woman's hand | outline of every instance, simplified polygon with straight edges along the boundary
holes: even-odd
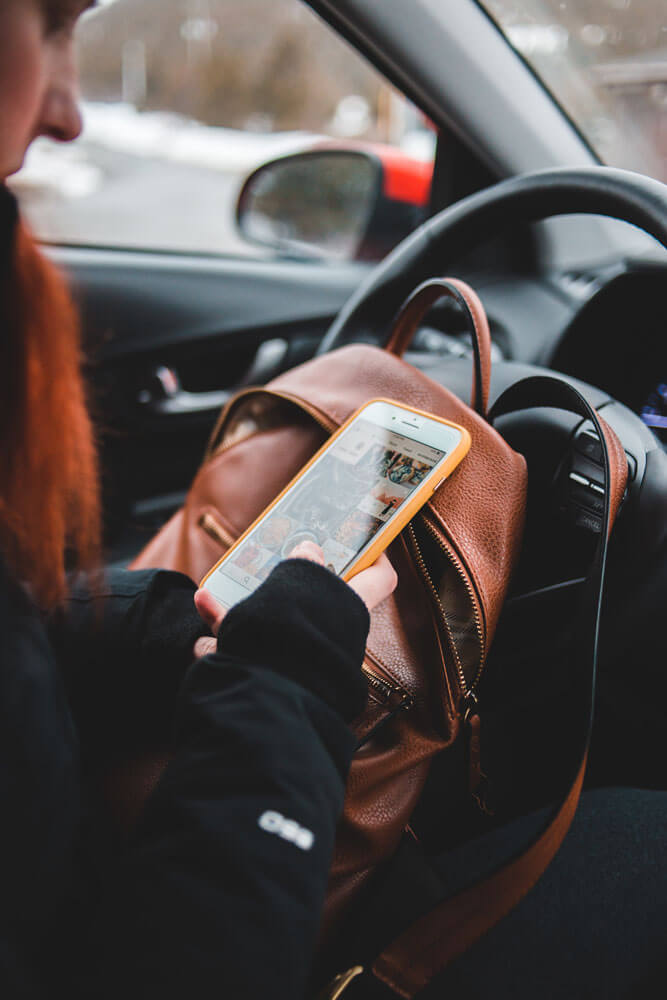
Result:
[[[369,611],[386,599],[395,589],[397,582],[397,575],[387,556],[383,553],[374,564],[353,577],[348,584],[358,595],[366,605]],[[208,590],[201,589],[196,592],[194,599],[196,607],[203,620],[209,627],[214,636],[217,636],[222,621],[226,613],[226,609],[222,607]],[[325,560],[322,548],[312,542],[305,541],[296,546],[290,554],[289,558],[304,558],[324,566]],[[197,640],[194,647],[195,659],[216,651],[216,639],[211,637],[202,637]]]
[[[369,611],[389,596],[395,589],[397,582],[397,576],[387,556],[383,553],[373,565],[355,575],[347,584],[358,594],[366,605]],[[306,541],[299,544],[290,554],[289,558],[305,558],[324,566],[325,558],[322,549],[313,542]]]
[[[201,637],[195,641],[194,654],[195,659],[205,656],[216,651],[217,647],[217,642],[216,638],[227,609],[220,605],[210,592],[204,589],[199,589],[194,596],[195,605],[200,616],[213,634],[213,637]]]

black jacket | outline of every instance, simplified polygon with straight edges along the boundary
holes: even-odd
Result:
[[[366,692],[360,668],[368,625],[367,611],[353,591],[326,570],[302,559],[280,564],[254,595],[232,610],[224,620],[216,653],[184,669],[201,626],[192,611],[192,584],[180,575],[165,572],[111,573],[107,578],[108,593],[100,607],[83,588],[75,591],[65,610],[44,623],[21,589],[0,572],[0,805],[2,812],[0,923],[0,993],[5,997],[77,996],[111,998],[300,998],[308,975],[353,742],[346,722],[363,707]],[[129,842],[117,842],[101,826],[90,764],[171,732],[174,755]]]
[[[299,559],[279,566],[253,596],[231,611],[224,622],[216,653],[191,665],[194,640],[204,631],[192,605],[193,585],[178,573],[107,573],[103,601],[94,600],[85,586],[75,587],[66,608],[45,622],[20,587],[8,575],[0,559],[0,997],[121,998],[300,998],[308,975],[353,742],[346,722],[361,710],[367,693],[360,669],[368,626],[367,610],[353,591],[323,568]],[[100,805],[100,769],[112,758],[170,742],[174,755],[129,842],[115,837]],[[0,183],[0,337],[16,211],[15,200]]]

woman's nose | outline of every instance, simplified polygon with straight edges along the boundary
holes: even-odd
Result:
[[[40,133],[61,142],[67,142],[76,139],[81,133],[83,125],[78,99],[78,90],[75,82],[56,81],[50,86],[46,94],[42,107],[40,126]]]
[[[49,61],[46,68],[46,85],[41,110],[39,129],[41,134],[62,142],[72,141],[80,135],[83,125],[79,105],[78,73],[73,40],[68,38],[63,44],[56,47],[51,51]]]

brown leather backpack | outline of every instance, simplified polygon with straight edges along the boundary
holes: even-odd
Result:
[[[334,429],[361,405],[378,396],[388,397],[463,424],[473,438],[469,454],[388,551],[400,580],[395,594],[373,612],[364,669],[368,684],[368,705],[353,727],[359,743],[350,773],[344,814],[338,832],[323,927],[323,942],[330,942],[374,872],[397,848],[420,796],[433,756],[464,740],[470,792],[475,795],[479,781],[479,718],[476,692],[520,546],[524,520],[527,474],[523,457],[512,450],[486,419],[491,363],[489,330],[484,311],[474,291],[456,279],[426,281],[403,306],[386,350],[355,344],[315,359],[279,376],[265,387],[243,389],[225,406],[184,506],[138,556],[132,568],[165,567],[180,570],[198,581],[288,482]],[[475,356],[471,406],[400,359],[426,310],[441,296],[452,296],[468,314]],[[409,983],[392,960],[376,973],[401,996],[411,996],[442,964],[428,953]],[[576,802],[578,785],[563,808],[556,831],[528,867],[534,882],[566,830]],[[611,508],[617,507],[622,491],[622,450],[612,433],[603,428],[616,468]],[[463,947],[501,916],[491,906],[489,922],[461,915],[461,925],[472,925]],[[440,938],[431,936],[431,952],[439,946]]]

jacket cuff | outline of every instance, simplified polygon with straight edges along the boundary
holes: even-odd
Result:
[[[71,577],[67,602],[49,621],[52,637],[57,643],[61,635],[72,640],[76,650],[68,650],[69,656],[79,648],[85,657],[91,652],[83,645],[85,640],[94,645],[97,660],[100,656],[99,644],[112,655],[141,656],[144,669],[150,664],[155,664],[157,670],[164,672],[174,668],[184,671],[194,658],[193,647],[197,638],[212,634],[199,615],[194,604],[195,584],[186,576],[175,571],[154,569],[133,571],[106,567],[97,579],[84,573]]]
[[[289,559],[279,564],[254,593],[231,609],[223,620],[218,639],[217,659],[235,658],[262,669],[267,669],[295,681],[321,698],[348,722],[363,710],[367,697],[367,687],[361,669],[370,622],[365,604],[351,588],[330,571],[306,559]]]

